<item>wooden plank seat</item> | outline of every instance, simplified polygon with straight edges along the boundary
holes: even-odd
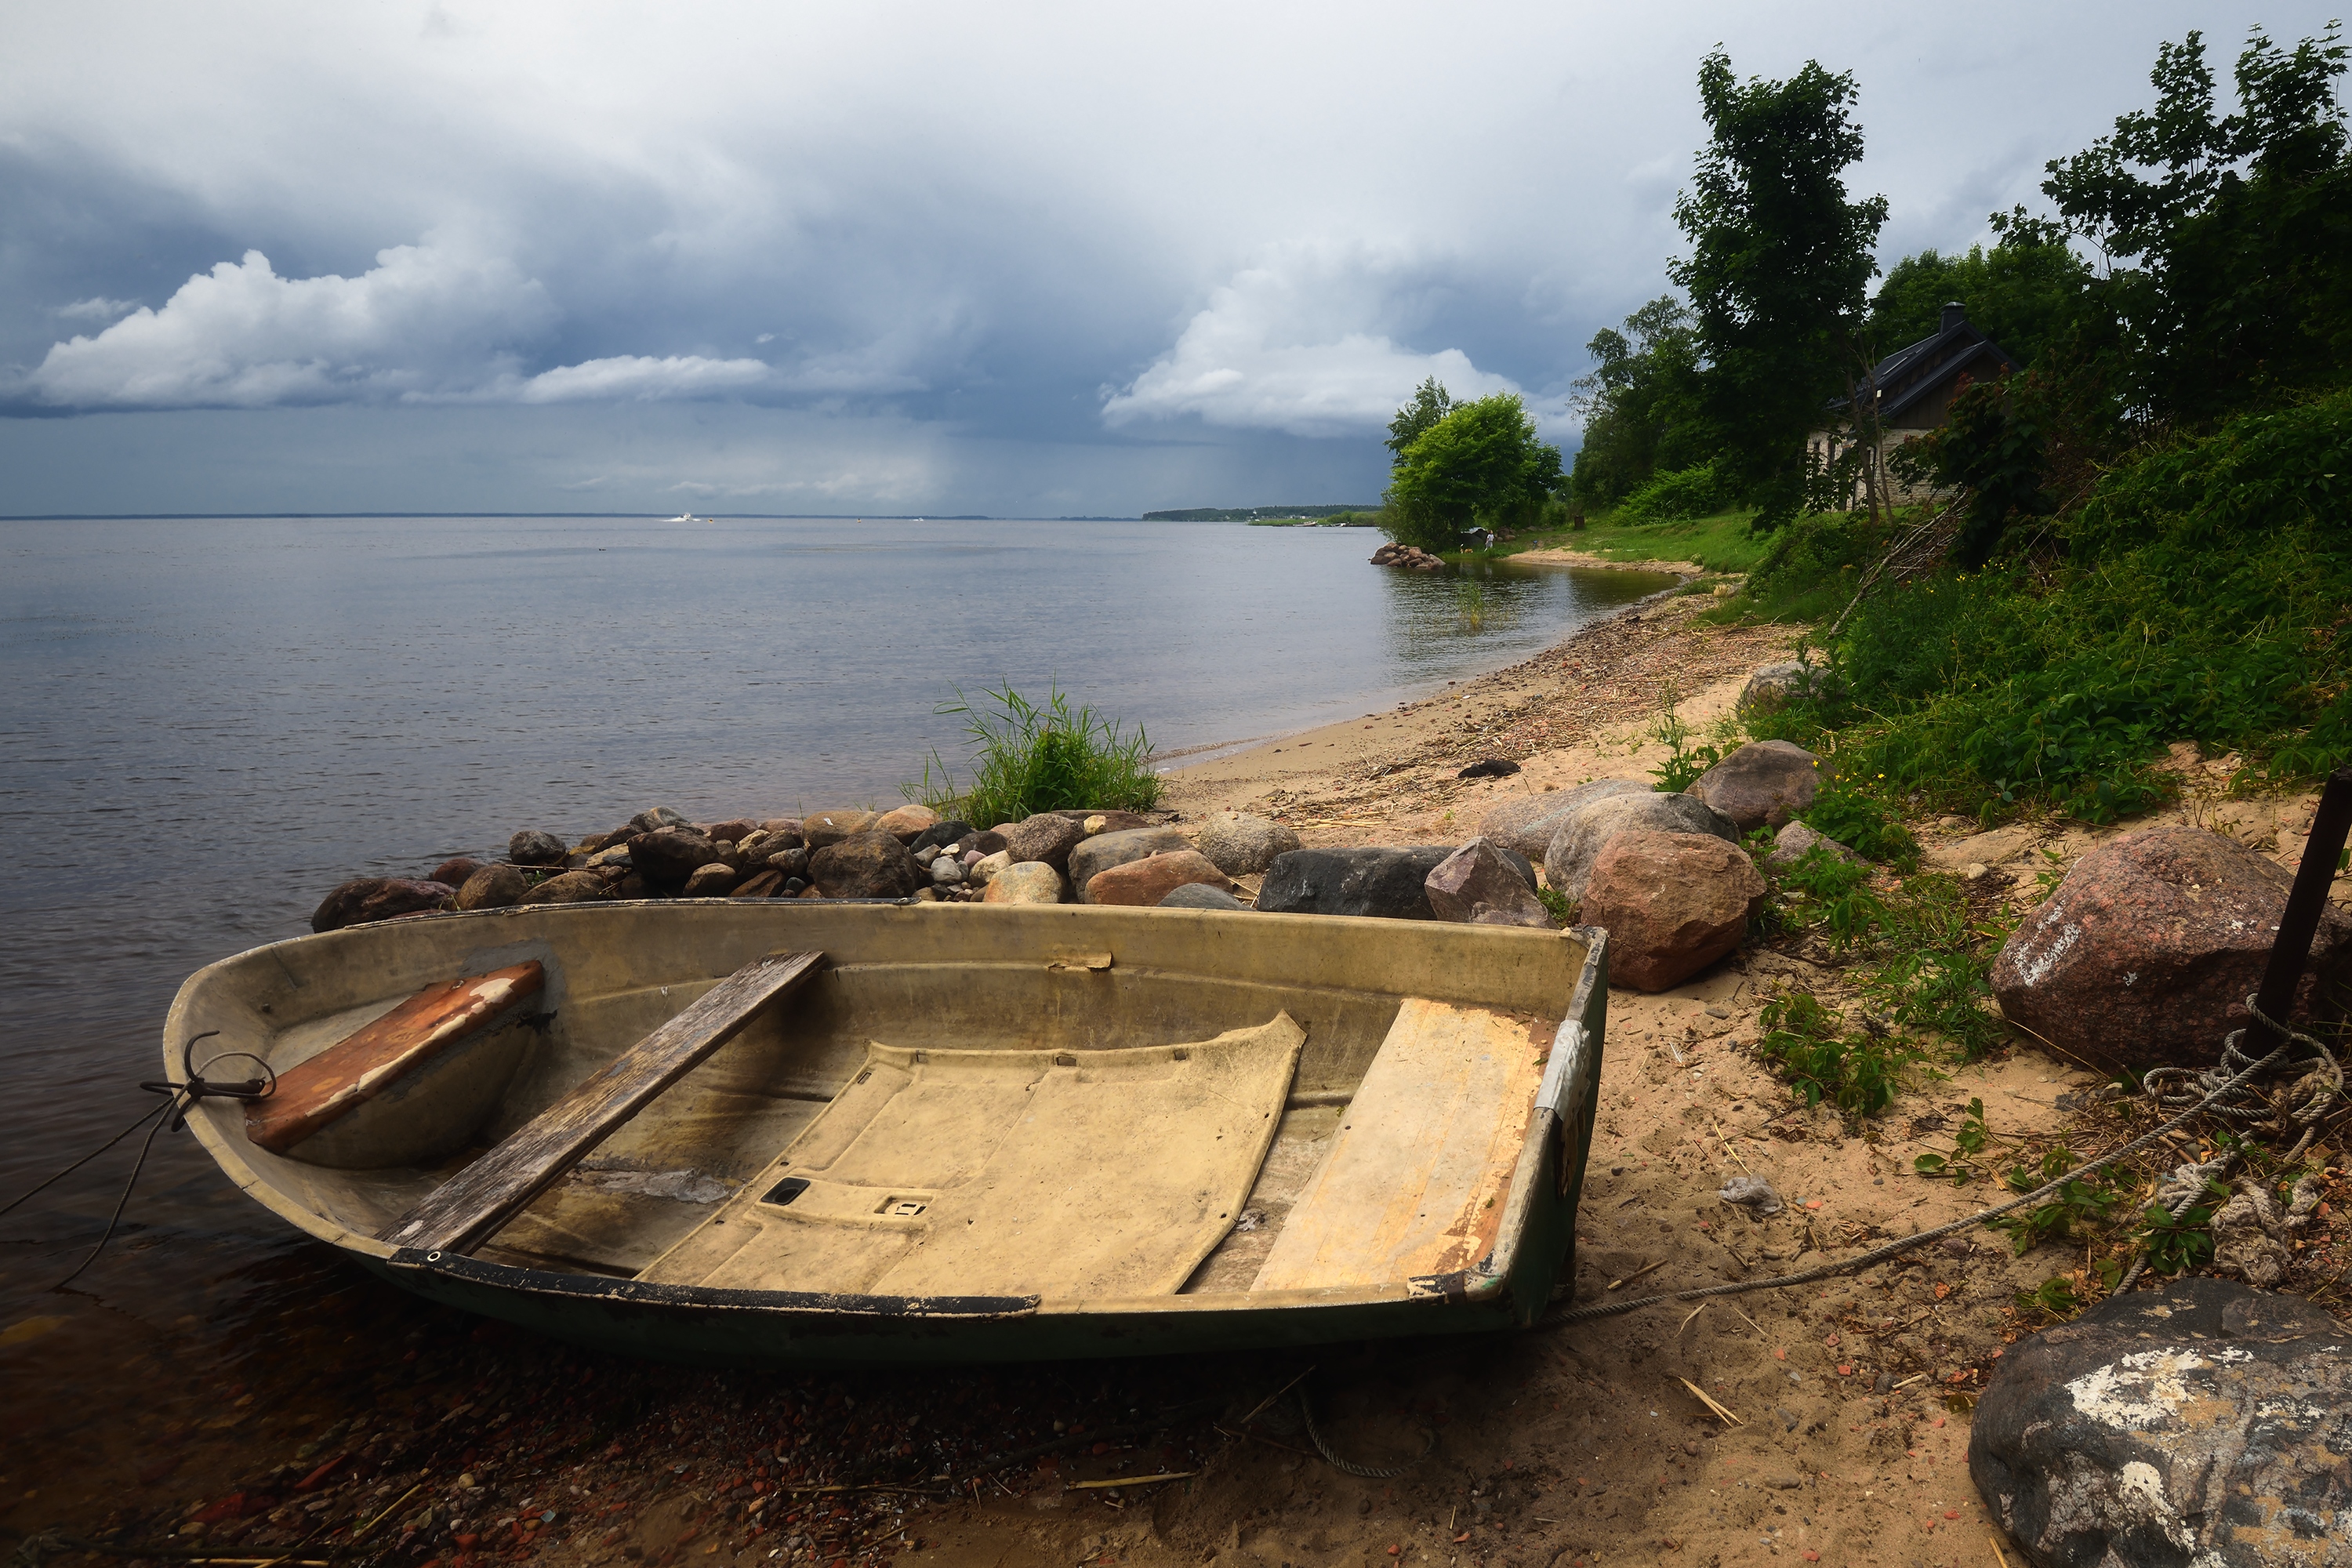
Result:
[[[1349,1104],[1322,1163],[1296,1200],[1251,1288],[1270,1290],[1395,1282],[1472,1268],[1493,1249],[1510,1182],[1528,1131],[1553,1025],[1492,1009],[1406,999]]]
[[[281,1155],[415,1074],[456,1046],[511,1016],[545,989],[542,964],[530,961],[432,985],[339,1042],[278,1074],[269,1097],[246,1105],[247,1137],[257,1146]]]
[[[382,1239],[401,1247],[464,1253],[481,1244],[651,1101],[808,979],[823,958],[822,953],[775,952],[740,969],[431,1193],[383,1233]]]

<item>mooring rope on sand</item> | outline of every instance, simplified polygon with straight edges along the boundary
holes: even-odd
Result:
[[[2249,1082],[2288,1060],[2305,1070],[2303,1083],[2318,1077],[2322,1082],[2302,1095],[2285,1119],[2302,1127],[2289,1159],[2309,1145],[2315,1123],[2342,1089],[2343,1071],[2333,1054],[2317,1038],[2268,1017],[2251,994],[2246,1005],[2254,1020],[2281,1037],[2282,1043],[2260,1060],[2249,1059],[2239,1047],[2246,1030],[2232,1031],[2224,1040],[2222,1062],[2247,1064],[2223,1078],[2219,1068],[2200,1073],[2176,1068],[2157,1069],[2143,1079],[2152,1102],[2162,1108],[2186,1100],[2188,1091],[2164,1089],[2177,1079],[2189,1080],[2206,1091],[2157,1128],[2018,1197],[1849,1258],[1796,1274],[1653,1295],[1620,1302],[1554,1309],[1538,1326],[1551,1328],[1622,1314],[1650,1306],[1800,1286],[1855,1272],[1937,1239],[2043,1201],[2074,1181],[2137,1152],[2218,1106],[2233,1118],[2247,1120],[2249,1100],[2263,1107],[2262,1114],[2279,1114],[2269,1102],[2242,1092]],[[2289,1058],[2295,1045],[2306,1046],[2314,1056]],[[2137,1276],[2145,1260],[2137,1261],[2118,1289]],[[2183,1201],[2175,1216],[2190,1205]]]

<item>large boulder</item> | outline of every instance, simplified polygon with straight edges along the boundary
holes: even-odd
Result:
[[[1278,856],[1302,847],[1297,835],[1287,827],[1255,815],[1230,811],[1212,812],[1200,829],[1197,844],[1199,851],[1228,876],[1243,876],[1265,871]]]
[[[653,832],[666,827],[681,826],[691,826],[690,820],[678,811],[666,806],[655,806],[638,814],[631,819],[628,827],[632,835]]]
[[[1609,931],[1609,965],[1612,983],[1650,992],[1667,990],[1737,949],[1767,892],[1766,885],[1745,852],[1713,835],[1654,831],[1637,828],[1613,834],[1593,862],[1582,897],[1580,921]]]
[[[1004,847],[1014,863],[1044,863],[1059,872],[1067,869],[1071,851],[1087,837],[1081,822],[1062,812],[1039,813],[1003,829]]]
[[[666,892],[681,889],[699,868],[712,863],[740,867],[741,858],[734,846],[716,840],[691,826],[668,826],[634,837],[627,845],[629,868],[644,878],[650,887]]]
[[[1743,832],[1767,826],[1778,828],[1812,804],[1828,771],[1820,759],[1804,749],[1786,741],[1771,740],[1742,744],[1696,780],[1686,791],[1734,822]]]
[[[1436,919],[1451,921],[1549,929],[1551,917],[1537,896],[1530,878],[1482,838],[1474,838],[1433,868],[1424,879],[1424,892]]]
[[[1172,827],[1147,827],[1102,833],[1084,839],[1068,853],[1067,870],[1072,887],[1079,890],[1081,901],[1093,878],[1112,867],[1160,853],[1192,847],[1182,834]]]
[[[459,888],[455,899],[455,908],[466,910],[510,907],[520,904],[530,889],[520,870],[511,864],[495,864],[478,870]]]
[[[553,877],[527,892],[519,901],[523,905],[585,902],[605,899],[614,895],[614,886],[596,871],[574,870]]]
[[[1429,874],[1455,852],[1453,846],[1295,850],[1278,857],[1267,869],[1255,907],[1263,911],[1429,920],[1436,918],[1424,887]]]
[[[1085,885],[1084,901],[1094,904],[1132,907],[1155,907],[1176,887],[1198,883],[1230,891],[1233,885],[1216,865],[1195,849],[1184,848],[1152,855],[1114,866],[1097,874]]]
[[[1743,717],[1760,717],[1780,710],[1799,700],[1822,700],[1836,695],[1843,686],[1826,667],[1792,660],[1763,665],[1752,672],[1737,701],[1737,710]]]
[[[446,859],[431,870],[424,879],[440,882],[454,889],[462,888],[466,881],[484,867],[485,863],[472,857],[460,855]]]
[[[1992,965],[1992,987],[2007,1017],[2104,1073],[2160,1065],[2202,1068],[2216,1064],[2225,1034],[2250,1023],[2244,1002],[2258,988],[2293,880],[2285,869],[2226,836],[2189,826],[2159,826],[2112,840],[2078,858],[2055,893],[2014,931]],[[2296,1005],[2352,977],[2352,920],[2332,905],[2323,914]]]
[[[1052,866],[1040,860],[1007,864],[989,879],[981,902],[999,904],[1057,904],[1063,901],[1066,886],[1062,874]]]
[[[853,835],[867,831],[877,820],[877,814],[855,808],[837,808],[813,813],[802,820],[801,830],[806,846],[813,850],[838,843]]]
[[[939,814],[929,807],[917,804],[910,804],[881,815],[871,826],[874,830],[887,832],[911,847],[912,841],[940,822]]]
[[[918,889],[929,885],[929,872],[898,840],[888,833],[871,831],[853,835],[816,849],[809,858],[809,873],[816,889],[826,898],[896,899],[910,897]]]
[[[412,879],[364,878],[347,881],[331,889],[312,915],[310,922],[313,932],[328,932],[353,925],[395,918],[402,915],[446,908],[458,890],[442,882]]]
[[[562,839],[554,835],[537,829],[522,829],[511,836],[508,847],[509,859],[514,864],[523,866],[550,866],[561,864],[565,858],[566,847]]]
[[[1622,831],[1642,830],[1675,834],[1704,834],[1717,837],[1736,848],[1740,837],[1738,827],[1695,795],[1623,793],[1594,799],[1560,821],[1543,856],[1545,881],[1574,903],[1584,897],[1587,878],[1595,860],[1611,838]]]
[[[1541,860],[1558,829],[1566,817],[1595,801],[1622,794],[1655,794],[1650,781],[1608,777],[1570,788],[1530,795],[1514,795],[1503,798],[1481,816],[1477,836],[1494,845],[1512,849],[1532,860]]]
[[[2008,1349],[1974,1410],[1968,1452],[1971,1479],[2000,1525],[2042,1568],[2274,1568],[2352,1563],[2352,1521],[2344,1510],[2344,1455],[2352,1451],[2352,1358],[2342,1353],[2343,1331],[2325,1310],[2295,1296],[2263,1293],[2234,1282],[2187,1277],[2159,1289],[2108,1297],[2072,1321],[2029,1337]]]

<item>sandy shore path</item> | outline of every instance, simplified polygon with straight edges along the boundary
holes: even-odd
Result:
[[[1665,752],[1647,731],[1669,701],[1696,728],[1727,714],[1748,671],[1787,648],[1794,634],[1781,626],[1720,627],[1694,622],[1691,616],[1713,601],[1700,595],[1655,598],[1619,616],[1588,626],[1536,657],[1396,709],[1263,742],[1170,773],[1167,804],[1190,819],[1217,809],[1250,810],[1286,822],[1311,845],[1454,841],[1467,835],[1480,815],[1501,795],[1569,786],[1593,777],[1644,774]],[[1461,780],[1454,776],[1469,763],[1492,757],[1522,763],[1521,773],[1502,779]]]

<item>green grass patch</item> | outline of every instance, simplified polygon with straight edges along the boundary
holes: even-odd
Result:
[[[1919,1053],[1868,1029],[1849,1029],[1843,1015],[1801,989],[1775,998],[1760,1011],[1762,1032],[1756,1049],[1810,1106],[1827,1102],[1850,1117],[1872,1116],[1893,1103],[1906,1068],[1920,1059]]]
[[[1772,541],[1748,532],[1751,511],[1733,510],[1701,518],[1659,522],[1641,522],[1622,512],[1594,517],[1583,530],[1551,527],[1517,537],[1497,548],[1498,556],[1533,550],[1563,549],[1587,552],[1609,561],[1690,560],[1715,573],[1746,573],[1765,557]]]
[[[904,788],[908,797],[980,826],[1016,822],[1041,812],[1089,808],[1148,811],[1159,804],[1162,783],[1147,763],[1150,744],[1140,724],[1130,732],[1086,706],[1072,710],[1065,694],[1052,688],[1041,707],[1008,685],[985,692],[977,705],[959,690],[957,701],[937,710],[943,714],[962,715],[972,750],[969,783],[959,788],[949,767],[935,751],[926,762],[921,780]]]

